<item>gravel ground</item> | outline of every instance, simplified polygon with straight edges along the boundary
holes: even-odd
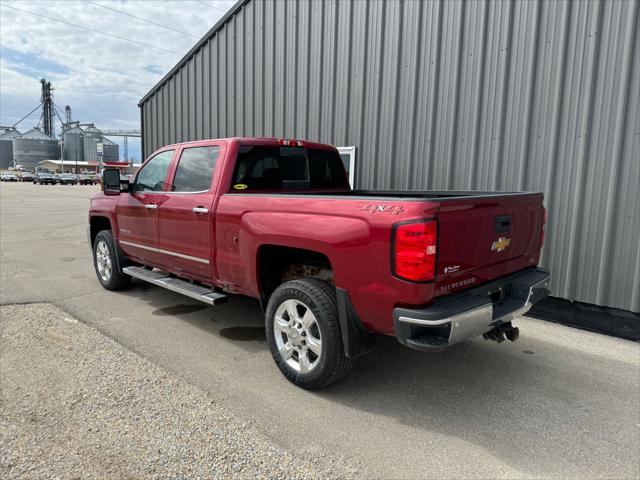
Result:
[[[313,461],[281,448],[252,425],[236,417],[197,388],[185,383],[166,371],[124,348],[112,339],[76,320],[50,304],[0,306],[1,343],[0,348],[0,478],[226,478],[231,477],[308,478],[349,477],[358,473],[343,462],[324,459]]]

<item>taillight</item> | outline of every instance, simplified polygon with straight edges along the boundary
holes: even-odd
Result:
[[[543,221],[541,230],[540,241],[540,249],[543,246],[545,238],[545,230],[547,219],[547,211],[545,207],[543,205]]]
[[[392,263],[392,271],[395,276],[408,281],[421,282],[433,281],[435,278],[437,246],[437,224],[435,220],[421,220],[395,224],[392,235],[392,246],[393,250]]]
[[[304,146],[304,143],[301,141],[285,139],[279,139],[278,143],[281,145],[285,146],[302,147]]]

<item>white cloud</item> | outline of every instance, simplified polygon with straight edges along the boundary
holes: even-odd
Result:
[[[71,104],[75,119],[85,122],[95,122],[100,128],[139,128],[138,101],[223,15],[236,0],[204,0],[161,1],[147,0],[115,1],[94,0],[99,4],[191,34],[196,38],[135,19],[83,1],[10,1],[0,0],[0,39],[3,51],[0,66],[0,124],[12,124],[39,103],[40,88],[39,77],[44,76],[53,83],[55,101],[62,108]],[[11,7],[67,22],[175,52],[170,53],[15,10]],[[37,118],[25,123],[23,129],[32,127]]]

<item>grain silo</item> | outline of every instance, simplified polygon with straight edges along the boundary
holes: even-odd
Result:
[[[84,131],[83,137],[84,153],[84,161],[91,162],[98,162],[99,160],[98,149],[97,144],[102,142],[103,138],[102,136],[102,132],[93,125],[89,125]]]
[[[54,159],[56,160],[60,158],[60,148],[57,140],[46,135],[37,127],[13,139],[13,155],[15,164],[20,165],[27,169],[32,169],[41,161],[49,159]]]
[[[119,145],[105,137],[104,136],[102,141],[103,147],[103,151],[102,162],[119,162]]]
[[[63,133],[63,159],[74,162],[79,162],[84,161],[84,131],[76,125],[70,125]]]
[[[0,169],[6,169],[13,165],[13,139],[21,134],[14,128],[10,128],[0,132]]]

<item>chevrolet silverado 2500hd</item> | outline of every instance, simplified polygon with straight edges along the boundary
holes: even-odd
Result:
[[[409,348],[434,353],[478,334],[495,341],[516,340],[519,330],[510,322],[548,294],[549,273],[537,267],[544,236],[545,213],[542,193],[451,191],[374,191],[352,190],[339,154],[333,146],[304,141],[256,138],[231,138],[169,145],[151,155],[130,183],[115,170],[104,170],[102,191],[91,199],[88,233],[98,279],[106,290],[123,289],[134,277],[216,306],[234,293],[258,298],[265,313],[267,343],[277,366],[288,380],[304,388],[321,388],[343,377],[353,358],[370,350],[376,334],[392,335]]]

